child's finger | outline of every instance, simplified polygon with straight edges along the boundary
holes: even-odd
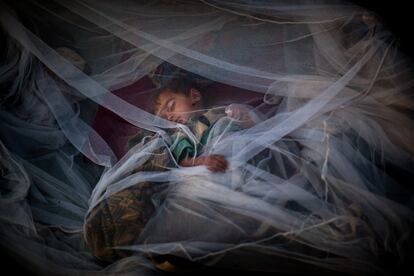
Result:
[[[211,161],[221,168],[227,168],[227,160],[220,158],[218,158]]]
[[[217,156],[212,156],[211,159],[218,162],[222,162],[226,159],[224,157],[216,155]]]
[[[212,158],[216,160],[225,161],[226,161],[225,157],[221,155],[211,155]]]
[[[221,167],[219,168],[221,168],[225,170],[225,168],[226,170],[228,166],[228,162],[225,160],[220,160],[222,161],[217,164]]]
[[[207,164],[209,165],[207,166],[210,171],[215,172],[224,172],[226,168],[224,165],[216,162],[212,162],[214,163]]]
[[[214,165],[209,165],[208,168],[210,171],[215,172],[219,171],[219,169]]]
[[[224,171],[227,169],[228,165],[228,161],[221,155],[210,155],[208,159],[207,160],[206,164],[211,170],[220,171]]]
[[[217,170],[223,172],[225,171],[227,167],[226,164],[218,163],[216,165]]]
[[[226,167],[227,167],[229,162],[228,161],[227,159],[223,158],[220,160],[220,163],[224,165]]]

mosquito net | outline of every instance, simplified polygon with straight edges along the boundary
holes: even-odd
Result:
[[[213,267],[257,271],[288,272],[337,271],[349,274],[386,273],[412,261],[413,188],[402,176],[410,176],[414,154],[412,76],[411,64],[399,52],[394,38],[376,15],[350,3],[339,1],[254,1],[245,0],[155,1],[50,0],[46,1],[4,1],[0,5],[0,23],[4,48],[0,70],[0,138],[1,166],[0,221],[1,245],[36,272],[58,274],[152,273]]]

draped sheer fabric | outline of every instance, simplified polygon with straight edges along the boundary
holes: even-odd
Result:
[[[249,1],[245,0],[155,1],[49,1],[6,1],[0,4],[0,22],[5,48],[0,69],[1,107],[0,111],[1,167],[0,222],[1,244],[37,271],[59,274],[159,273],[151,256],[173,256],[206,266],[248,270],[282,272],[339,271],[347,274],[386,273],[412,261],[413,188],[399,176],[411,173],[414,151],[412,79],[412,65],[399,51],[394,37],[374,14],[350,3],[339,1]],[[225,116],[216,122],[201,155],[223,155],[230,164],[225,173],[213,173],[204,166],[182,167],[171,156],[171,132],[180,129],[194,145],[198,140],[188,126],[163,119],[151,113],[150,96],[176,73],[196,81],[210,101],[202,110],[221,109],[236,104],[246,107],[254,125],[235,131],[228,127],[235,121]],[[98,260],[89,249],[85,226],[96,208],[112,196],[144,182],[163,189],[147,196],[154,210],[141,232],[128,244],[113,246],[125,256],[109,263]],[[127,130],[151,132],[151,139],[143,139],[121,152],[116,149],[117,137],[126,136]],[[172,163],[164,170],[136,170],[140,166],[162,154],[170,156]],[[125,88],[136,97],[135,101],[124,98]],[[111,137],[105,136],[102,127],[111,129]],[[112,116],[99,120],[103,110]],[[151,85],[135,85],[147,79]]]

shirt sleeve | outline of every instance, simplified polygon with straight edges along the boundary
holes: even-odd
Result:
[[[181,138],[174,147],[172,151],[174,157],[178,163],[187,155],[192,156],[194,156],[195,151],[194,148],[193,144],[185,138]]]

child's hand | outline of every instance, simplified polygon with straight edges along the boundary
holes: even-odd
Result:
[[[228,166],[228,162],[225,158],[225,157],[221,155],[217,155],[213,154],[213,155],[204,156],[200,156],[194,159],[190,157],[184,158],[180,163],[181,166],[186,167],[198,166],[203,165],[207,166],[208,169],[213,172],[225,172]]]
[[[226,107],[225,112],[228,116],[234,119],[239,121],[243,121],[250,118],[248,114],[249,112],[248,108],[241,104],[231,104]]]
[[[197,165],[203,165],[207,166],[208,169],[213,172],[225,172],[228,166],[228,162],[225,158],[225,157],[221,155],[217,155],[213,154],[214,155],[203,156],[197,157],[196,161]]]
[[[251,117],[250,116],[250,109],[248,106],[241,104],[230,104],[230,105],[226,107],[225,112],[229,117],[243,124],[246,124],[246,126],[250,126],[254,124]]]

